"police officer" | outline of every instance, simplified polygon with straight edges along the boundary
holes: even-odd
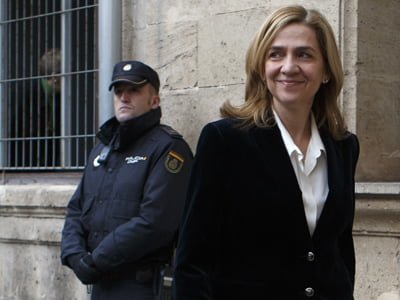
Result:
[[[180,134],[170,127],[160,124],[161,113],[159,91],[160,84],[158,75],[150,66],[138,61],[122,61],[115,65],[109,90],[114,90],[114,104],[115,116],[102,125],[97,135],[100,142],[95,146],[90,155],[80,183],[69,202],[61,242],[61,259],[63,264],[71,268],[82,283],[93,284],[91,299],[155,299],[157,280],[160,267],[171,259],[173,248],[173,242],[181,215],[193,156],[191,150]]]

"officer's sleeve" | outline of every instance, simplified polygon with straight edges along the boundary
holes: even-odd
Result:
[[[181,217],[183,209],[192,162],[192,154],[188,145],[181,139],[173,138],[172,141],[161,149],[155,158],[152,158],[154,162],[143,189],[143,198],[140,207],[139,215],[132,218],[128,222],[121,225],[107,235],[93,252],[92,256],[95,264],[101,271],[106,272],[114,270],[123,264],[138,261],[146,255],[170,244],[173,240],[177,230]]]
[[[210,124],[205,126],[200,136],[189,185],[188,194],[179,237],[176,256],[176,265],[174,275],[174,300],[189,300],[194,299],[199,300],[212,298],[210,275],[214,267],[220,234],[219,229],[219,223],[223,219],[224,209],[222,202],[226,175],[226,164],[224,158],[226,147],[221,133],[215,125]]]
[[[85,231],[82,223],[81,222],[82,205],[81,204],[83,200],[82,197],[82,193],[83,179],[82,179],[70,200],[67,206],[67,212],[62,232],[61,245],[61,261],[63,265],[67,265],[67,257],[73,254],[81,253],[86,252]]]

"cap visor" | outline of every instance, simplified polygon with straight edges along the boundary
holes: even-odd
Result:
[[[148,82],[147,79],[145,79],[141,81],[134,81],[127,79],[119,79],[112,81],[109,86],[109,91],[111,91],[114,85],[120,83],[127,83],[139,88],[143,86]]]

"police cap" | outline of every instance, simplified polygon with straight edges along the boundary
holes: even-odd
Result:
[[[143,86],[147,83],[150,83],[154,87],[157,92],[159,91],[160,83],[159,77],[156,71],[149,66],[139,61],[122,61],[117,63],[114,67],[112,76],[112,80],[109,87],[109,91],[117,83],[124,82],[129,83],[137,87]]]

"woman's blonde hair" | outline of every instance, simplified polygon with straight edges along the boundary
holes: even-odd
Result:
[[[343,118],[338,105],[338,98],[343,85],[343,80],[344,76],[338,49],[333,32],[331,27],[323,15],[317,11],[312,9],[308,10],[301,6],[288,6],[277,10],[268,17],[254,37],[247,52],[246,59],[246,72],[245,101],[242,105],[236,106],[231,105],[229,101],[225,102],[220,110],[222,117],[226,117],[235,118],[241,120],[242,127],[249,127],[253,126],[262,127],[269,127],[275,122],[272,118],[272,96],[269,92],[265,80],[265,61],[267,53],[273,41],[280,29],[290,24],[297,23],[305,24],[314,30],[317,38],[324,61],[325,69],[327,73],[329,80],[326,84],[322,84],[316,94],[312,108],[318,127],[325,126],[335,139],[340,139],[345,135],[346,129]]]

